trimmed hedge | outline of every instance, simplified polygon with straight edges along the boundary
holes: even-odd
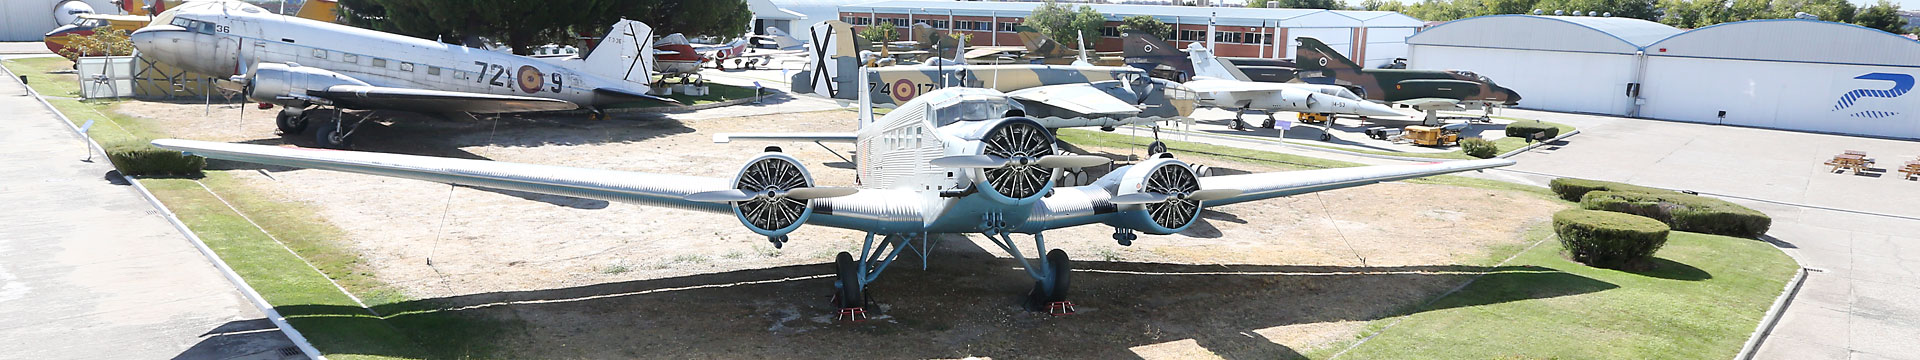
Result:
[[[1564,200],[1578,202],[1587,193],[1593,191],[1606,191],[1652,193],[1677,193],[1669,190],[1613,182],[1572,178],[1557,178],[1552,180],[1549,185],[1550,189]]]
[[[1461,139],[1459,143],[1465,154],[1477,158],[1485,159],[1493,157],[1497,155],[1497,146],[1491,141],[1476,137]]]
[[[182,176],[199,174],[207,165],[204,157],[185,155],[181,152],[157,148],[146,142],[137,140],[112,143],[104,146],[109,159],[116,169],[123,175],[140,175]]]
[[[1554,125],[1538,121],[1518,121],[1508,124],[1505,128],[1505,135],[1509,137],[1514,137],[1541,140],[1553,138],[1559,135],[1560,129]],[[1544,133],[1544,136],[1534,137],[1536,133]]]
[[[1676,193],[1649,193],[1606,191],[1595,191],[1585,194],[1580,203],[1583,209],[1610,211],[1644,216],[1666,223],[1674,230],[1751,238],[1756,238],[1766,233],[1770,227],[1771,219],[1764,213],[1719,199]]]
[[[1577,209],[1569,209],[1553,214],[1553,225],[1560,242],[1573,260],[1591,266],[1616,269],[1628,269],[1641,265],[1663,246],[1670,231],[1668,226],[1654,219],[1622,213]]]

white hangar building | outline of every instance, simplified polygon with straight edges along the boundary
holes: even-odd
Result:
[[[1494,15],[1452,21],[1431,27],[1408,38],[1410,69],[1456,69],[1473,71],[1519,93],[1522,97],[1519,108],[1619,115],[1628,115],[1634,102],[1627,94],[1629,84],[1636,83],[1640,48],[1681,32],[1678,28],[1648,21],[1628,18],[1518,15]]]
[[[1920,42],[1890,33],[1849,24],[1793,19],[1743,21],[1703,27],[1648,45],[1641,117],[1669,120],[1911,139],[1920,139],[1920,94],[1910,94],[1920,73]]]
[[[1522,94],[1521,108],[1628,116],[1667,120],[1920,140],[1920,95],[1909,95],[1920,72],[1920,41],[1854,25],[1801,19],[1757,20],[1722,24],[1686,31],[1643,20],[1617,18],[1516,15],[1500,15],[1463,19],[1435,26],[1408,38],[1410,68],[1472,70]]]

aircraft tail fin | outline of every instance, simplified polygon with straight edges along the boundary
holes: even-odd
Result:
[[[1122,35],[1124,47],[1123,55],[1127,65],[1150,71],[1162,65],[1175,69],[1188,76],[1193,76],[1195,71],[1188,54],[1182,51],[1153,34],[1132,30],[1127,30]]]
[[[614,79],[619,79],[634,83],[645,84],[650,83],[654,64],[653,51],[653,30],[647,25],[638,21],[622,19],[614,24],[601,41],[592,49],[579,70],[599,76]]]
[[[940,33],[931,26],[924,22],[920,22],[912,24],[907,30],[909,39],[915,42],[914,46],[916,50],[924,50],[935,49],[939,43],[940,37]]]
[[[1214,57],[1211,53],[1202,43],[1196,42],[1189,44],[1187,51],[1194,70],[1193,77],[1205,77],[1228,80],[1250,81],[1250,78],[1226,63],[1221,59]]]
[[[1295,62],[1300,70],[1314,70],[1333,69],[1338,70],[1361,69],[1359,65],[1317,39],[1309,37],[1299,37]]]
[[[1047,58],[1066,57],[1073,56],[1069,48],[1048,36],[1031,27],[1021,25],[1014,28],[1021,39],[1022,43],[1028,50],[1029,56]]]
[[[846,73],[859,70],[859,58],[860,40],[854,33],[850,24],[836,20],[829,20],[815,25],[809,28],[808,61],[807,67],[793,76],[790,83],[793,93],[811,93],[832,98],[853,99],[858,86],[852,79],[858,75]]]
[[[332,23],[339,23],[336,9],[338,6],[337,1],[317,0],[311,0],[305,2],[296,13],[295,16],[301,18]]]
[[[776,27],[767,27],[767,34],[772,37],[775,42],[776,47],[782,50],[792,50],[804,48],[805,42]]]

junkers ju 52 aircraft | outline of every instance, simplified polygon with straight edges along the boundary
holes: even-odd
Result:
[[[1106,157],[1061,154],[1050,131],[1024,115],[1022,104],[993,89],[955,87],[936,90],[908,101],[876,121],[863,105],[856,163],[860,175],[857,188],[817,187],[803,163],[773,147],[747,161],[733,177],[700,177],[350,151],[319,151],[269,146],[164,139],[152,141],[155,146],[212,158],[276,165],[322,169],[688,209],[734,215],[745,227],[779,245],[789,241],[788,234],[806,224],[867,232],[860,253],[840,252],[835,259],[837,305],[846,313],[864,313],[866,289],[908,247],[924,259],[942,234],[981,234],[1012,255],[1036,282],[1030,297],[1036,310],[1063,311],[1072,307],[1066,300],[1071,266],[1065,251],[1047,248],[1044,235],[1048,230],[1097,224],[1114,228],[1113,238],[1123,247],[1138,239],[1137,233],[1174,234],[1194,224],[1202,208],[1398,180],[1511,165],[1512,160],[1498,159],[1199,177],[1189,165],[1167,154],[1119,168],[1087,186],[1057,187],[1053,184],[1064,169],[1108,164]],[[1037,260],[1029,260],[1013,236],[1030,236]]]
[[[585,60],[548,60],[531,58],[276,14],[253,5],[235,1],[195,1],[168,10],[155,17],[151,25],[134,32],[130,38],[143,55],[198,73],[227,77],[241,84],[244,96],[255,101],[284,106],[276,122],[282,133],[297,134],[308,126],[307,108],[320,106],[424,112],[498,113],[569,110],[640,101],[677,102],[647,94],[653,59],[651,50],[652,30],[642,23],[625,19],[615,24],[606,37]],[[315,130],[316,139],[323,147],[345,147],[360,121],[328,121]]]

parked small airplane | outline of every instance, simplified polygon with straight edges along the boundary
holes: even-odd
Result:
[[[1036,311],[1071,312],[1073,304],[1067,300],[1071,263],[1064,250],[1047,248],[1044,232],[1083,225],[1110,226],[1117,244],[1128,246],[1142,233],[1163,235],[1181,232],[1196,223],[1203,208],[1356,186],[1511,165],[1512,160],[1496,159],[1200,177],[1189,165],[1166,154],[1118,168],[1088,186],[1060,187],[1053,185],[1064,169],[1109,164],[1107,157],[1061,154],[1050,131],[1022,114],[1021,103],[994,89],[942,88],[905,102],[899,109],[875,120],[867,106],[861,108],[856,188],[817,186],[802,162],[774,147],[752,158],[731,178],[689,176],[349,151],[317,151],[294,148],[167,139],[152,141],[154,146],[217,159],[332,170],[454,184],[607,200],[733,215],[741,224],[779,247],[789,240],[788,234],[806,224],[866,232],[860,253],[839,252],[835,261],[835,302],[843,314],[866,314],[868,287],[909,247],[924,261],[946,234],[981,234],[1013,256],[1035,282],[1027,304]],[[1030,234],[1037,260],[1029,260],[1012,236]]]
[[[1522,97],[1512,89],[1501,87],[1487,77],[1463,70],[1366,69],[1314,38],[1301,37],[1296,52],[1299,82],[1346,86],[1367,99],[1412,108],[1426,113],[1423,124],[1432,126],[1441,124],[1436,111],[1451,110],[1489,109],[1493,106],[1514,106]]]
[[[229,1],[196,1],[175,7],[156,16],[152,24],[131,34],[132,43],[147,57],[197,73],[225,77],[241,84],[244,96],[255,101],[283,106],[276,122],[282,133],[296,134],[308,127],[307,108],[322,106],[351,109],[375,109],[420,112],[496,113],[571,110],[586,107],[603,117],[596,107],[620,103],[651,101],[678,104],[674,100],[647,95],[652,66],[651,29],[643,23],[627,20],[618,21],[586,60],[537,59],[276,14],[247,3]],[[363,119],[351,121],[325,121],[315,132],[317,142],[326,147],[344,148]]]
[[[168,8],[169,4],[177,5],[182,1],[161,1],[148,6],[144,0],[119,0],[114,2],[125,15],[103,14],[92,12],[91,7],[78,0],[66,0],[56,7],[84,11],[76,14],[77,18],[45,34],[43,40],[47,48],[54,53],[67,57],[71,61],[77,61],[77,56],[96,56],[104,52],[93,51],[62,53],[75,37],[91,36],[96,30],[112,29],[125,31],[130,33],[148,25],[151,18],[150,14],[161,12]],[[334,0],[313,0],[307,2],[298,9],[294,16],[321,21],[335,21],[337,17],[333,10],[337,5]]]
[[[1184,64],[1175,65],[1176,69],[1190,69],[1192,76],[1180,86],[1196,93],[1198,102],[1203,105],[1237,111],[1232,127],[1237,130],[1244,130],[1247,126],[1242,119],[1247,111],[1260,111],[1269,115],[1265,127],[1275,126],[1274,113],[1281,111],[1308,113],[1332,113],[1368,116],[1395,116],[1400,114],[1386,106],[1369,102],[1341,87],[1325,85],[1254,82],[1244,80],[1244,75],[1235,73],[1234,69],[1222,63],[1199,43],[1192,43],[1186,52],[1182,53],[1154,35],[1136,31],[1125,31],[1122,35],[1128,57],[1138,66],[1150,67],[1172,60],[1186,60]],[[1322,140],[1330,139],[1330,135],[1323,134]]]
[[[1110,129],[1116,126],[1190,114],[1191,106],[1181,102],[1191,99],[1176,91],[1167,93],[1174,83],[1149,78],[1144,71],[1128,67],[1049,65],[967,65],[963,59],[935,59],[928,64],[875,67],[875,74],[863,85],[878,94],[873,100],[878,105],[903,104],[921,95],[946,87],[983,87],[996,89],[1021,102],[1026,116],[1037,118],[1048,128],[1094,126]],[[855,100],[861,84],[856,78],[856,70],[864,68],[860,60],[850,56],[858,47],[850,25],[832,19],[810,28],[813,48],[807,68],[793,75],[791,84],[793,93],[810,93],[841,100]]]
[[[703,64],[713,63],[717,69],[725,70],[723,61],[746,52],[749,41],[745,38],[739,38],[724,44],[693,44],[683,34],[673,33],[662,37],[654,42],[653,51],[654,61],[654,71],[662,77],[661,84],[677,77],[682,84],[701,80],[700,72]]]

